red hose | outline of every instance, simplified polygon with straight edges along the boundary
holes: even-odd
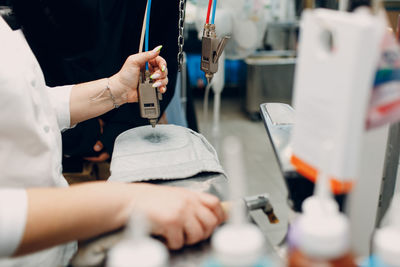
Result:
[[[206,24],[209,24],[210,12],[211,12],[212,0],[209,0],[207,14],[206,20]]]

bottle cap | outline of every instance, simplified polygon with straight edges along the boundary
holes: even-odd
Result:
[[[302,205],[302,211],[305,213],[322,213],[320,212],[328,213],[330,214],[339,212],[339,207],[337,203],[337,202],[332,199],[327,198],[323,199],[320,198],[315,196],[311,196],[304,200],[303,204]],[[323,210],[321,210],[321,204],[323,208]]]
[[[391,266],[400,266],[400,194],[396,194],[393,198],[390,206],[387,212],[389,220],[388,221],[389,225],[384,227],[377,230],[374,237],[374,252],[384,264]]]
[[[149,234],[150,224],[145,214],[137,210],[132,214],[125,230],[124,239],[108,252],[107,267],[168,267],[169,254],[165,246],[159,241],[150,237]]]
[[[264,253],[265,238],[259,229],[255,225],[248,223],[243,224],[229,224],[222,227],[215,232],[211,241],[215,258],[220,264],[228,266],[251,266],[256,263]]]
[[[341,257],[349,250],[350,244],[349,235],[350,237],[349,224],[347,218],[339,212],[338,206],[332,196],[329,180],[329,175],[332,164],[330,158],[334,150],[333,143],[328,140],[323,145],[321,149],[321,164],[313,196],[307,199],[303,204],[303,208],[304,214],[299,218],[298,225],[298,246],[301,251],[311,257],[322,259],[333,259]]]
[[[400,193],[398,193],[394,195],[391,202],[390,207],[388,211],[389,215],[389,224],[400,228]]]
[[[167,267],[168,263],[169,255],[167,250],[164,245],[160,242],[156,240],[149,237],[143,237],[145,238],[123,240],[110,250],[109,255],[108,253],[107,267]]]
[[[384,264],[391,266],[400,266],[400,229],[396,227],[391,227],[389,226],[376,231],[374,239],[374,250],[377,256],[381,259]]]
[[[253,266],[260,260],[264,253],[265,238],[259,228],[253,224],[250,224],[247,220],[245,207],[243,200],[238,200],[243,198],[245,190],[245,178],[242,154],[242,144],[237,138],[231,136],[224,139],[223,147],[226,170],[230,178],[229,189],[229,196],[233,203],[230,217],[228,223],[218,229],[213,235],[211,241],[212,248],[215,260],[222,266],[230,266],[234,267]]]
[[[298,224],[299,235],[298,240],[298,246],[300,250],[308,256],[323,259],[333,259],[338,258],[345,254],[349,249],[350,245],[349,236],[349,224],[347,219],[343,214],[337,213],[335,214],[307,214],[300,217]]]

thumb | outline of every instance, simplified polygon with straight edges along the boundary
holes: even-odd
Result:
[[[143,65],[150,60],[151,60],[157,57],[159,54],[162,47],[162,45],[159,45],[151,51],[149,51],[132,55],[130,57],[133,63],[135,63],[141,66]]]

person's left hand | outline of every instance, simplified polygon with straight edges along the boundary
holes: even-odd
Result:
[[[84,159],[93,162],[102,162],[107,160],[110,158],[110,154],[107,152],[104,151],[97,156],[88,157],[84,157]],[[93,150],[96,152],[100,152],[102,151],[104,147],[103,143],[99,140],[98,140],[93,147]],[[104,130],[104,122],[102,119],[98,118],[98,120],[100,128],[100,134],[103,134]]]
[[[109,153],[104,151],[102,152],[100,151],[102,151],[104,147],[101,141],[97,141],[93,148],[93,150],[97,152],[101,152],[98,156],[92,157],[86,157],[83,159],[93,162],[102,162],[107,160],[110,158],[110,154]]]
[[[168,82],[167,74],[168,74],[166,61],[161,57],[159,55],[162,46],[159,46],[151,51],[135,54],[128,57],[120,71],[111,77],[109,79],[109,86],[112,93],[116,99],[116,103],[130,103],[138,101],[138,94],[137,89],[139,84],[140,72],[144,69],[146,62],[148,62],[151,75],[150,77],[153,81],[153,87],[158,87],[161,93],[165,93]]]

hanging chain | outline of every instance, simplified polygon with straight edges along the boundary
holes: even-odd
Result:
[[[184,35],[184,30],[185,10],[185,0],[179,0],[179,13],[178,32],[179,30],[178,39],[178,52],[177,56],[178,66],[178,71],[182,71],[183,57]]]

